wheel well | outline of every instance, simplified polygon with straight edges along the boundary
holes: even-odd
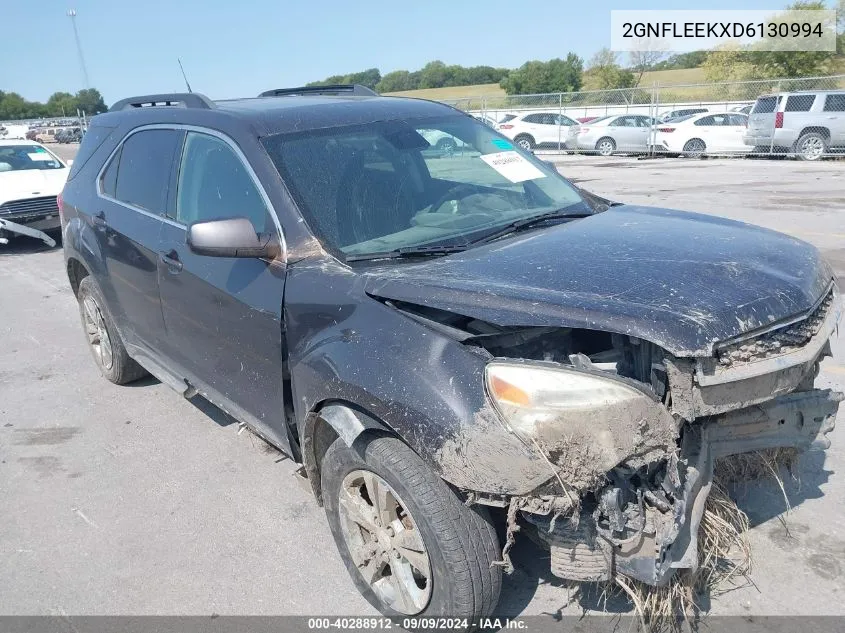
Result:
[[[596,142],[596,146],[598,146],[602,141],[607,140],[611,141],[615,147],[615,141],[612,137],[608,136],[601,136]]]
[[[829,140],[830,138],[830,132],[827,128],[818,126],[810,126],[810,127],[803,128],[798,137],[799,139],[806,134],[811,133],[816,133],[820,134]]]
[[[685,142],[684,147],[685,147],[690,143],[694,141],[700,141],[706,148],[706,142],[702,139],[698,137],[694,137],[689,139]]]
[[[326,419],[321,415],[321,411],[330,405],[340,405],[360,413],[371,420],[372,424],[363,428],[357,436],[355,442],[359,441],[359,437],[377,434],[396,435],[388,426],[356,406],[348,403],[335,401],[327,401],[319,404],[308,414],[302,432],[301,440],[303,465],[318,504],[322,505],[321,486],[321,464],[326,452],[331,444],[340,437],[338,433]]]
[[[534,139],[535,138],[531,135],[527,133],[519,133],[514,137],[514,141],[518,140],[518,139],[523,138],[530,139],[533,143]]]
[[[79,285],[83,279],[89,275],[89,273],[82,263],[78,260],[74,258],[68,259],[67,268],[68,277],[72,289],[75,296],[79,295],[78,294]]]

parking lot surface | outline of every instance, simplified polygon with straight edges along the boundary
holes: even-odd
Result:
[[[291,477],[295,466],[202,399],[186,400],[151,378],[123,388],[101,379],[86,347],[76,305],[64,271],[61,251],[21,238],[0,251],[0,614],[375,614],[351,584],[333,543],[322,511]],[[845,280],[845,163],[743,160],[652,160],[565,156],[556,160],[560,171],[588,190],[621,201],[712,213],[754,223],[794,235],[817,245]],[[845,435],[837,428],[828,451],[804,456],[797,481],[786,481],[790,513],[778,487],[769,481],[737,491],[753,523],[754,583],[712,598],[711,614],[845,614],[845,505]],[[546,555],[523,538],[515,550],[516,572],[506,579],[500,610],[508,614],[579,614],[585,609],[625,610],[624,603],[574,591],[550,575]],[[824,362],[820,383],[845,390],[845,342],[841,335],[833,340],[835,358]],[[58,146],[56,151],[70,157],[76,146]]]

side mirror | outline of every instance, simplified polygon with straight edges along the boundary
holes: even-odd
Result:
[[[188,225],[186,240],[189,249],[194,253],[205,256],[239,258],[274,258],[282,252],[275,234],[269,233],[257,234],[251,222],[243,217],[196,222]]]

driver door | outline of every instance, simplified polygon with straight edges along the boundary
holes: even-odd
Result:
[[[279,260],[203,256],[193,253],[186,244],[186,226],[193,222],[235,217],[248,217],[257,232],[278,232],[268,200],[242,155],[226,140],[215,135],[191,131],[187,133],[181,157],[175,205],[175,216],[165,223],[159,248],[158,276],[166,335],[165,353],[171,361],[200,393],[237,418],[250,424],[277,445],[290,449],[283,408],[283,336],[282,305],[285,282],[285,264]]]

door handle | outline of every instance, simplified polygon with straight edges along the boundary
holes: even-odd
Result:
[[[167,266],[171,273],[177,273],[181,271],[183,267],[182,263],[179,259],[178,255],[174,249],[166,252],[163,251],[159,253],[160,260]]]

